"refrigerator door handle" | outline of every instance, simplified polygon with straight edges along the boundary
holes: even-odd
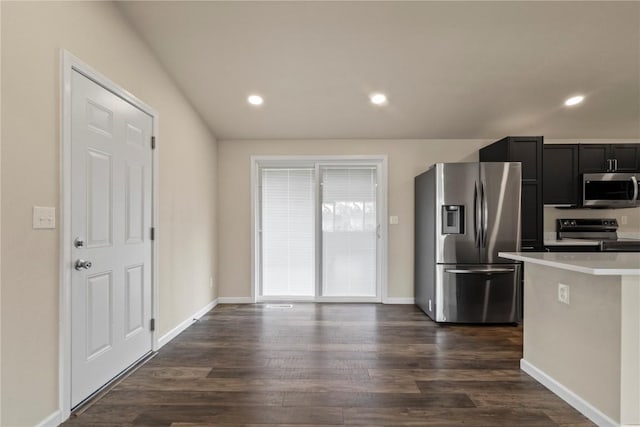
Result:
[[[478,186],[477,182],[474,182],[474,239],[475,247],[478,248],[480,247],[480,234],[479,236],[480,231],[479,218],[480,216],[478,210],[479,206],[478,199]]]
[[[445,269],[444,271],[445,273],[464,274],[495,274],[512,273],[516,271],[515,269],[511,268],[495,268],[491,269]]]
[[[488,223],[488,206],[486,201],[485,188],[485,184],[483,180],[481,183],[481,202],[482,212],[481,219],[482,217],[481,226],[481,244],[483,248],[486,247],[486,242]]]

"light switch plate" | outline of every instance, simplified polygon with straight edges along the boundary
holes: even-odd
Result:
[[[43,207],[33,206],[33,229],[55,229],[55,207]]]
[[[398,216],[390,216],[389,219],[389,223],[393,225],[397,225],[399,223],[399,219]]]

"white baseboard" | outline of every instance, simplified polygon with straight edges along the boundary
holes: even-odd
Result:
[[[221,304],[250,304],[254,302],[252,297],[219,297],[217,301]]]
[[[36,427],[56,427],[60,425],[63,421],[61,418],[62,414],[60,410],[57,410],[44,419],[37,424],[36,423]]]
[[[386,304],[407,304],[411,305],[415,304],[414,298],[405,298],[399,297],[401,298],[395,297],[388,297],[384,299],[383,298],[383,303]]]
[[[215,299],[209,303],[192,315],[190,316],[163,336],[159,338],[158,343],[157,350],[158,350],[173,339],[212,309],[219,303],[219,299]]]
[[[541,370],[525,360],[521,358],[520,365],[521,369],[562,399],[593,422],[600,427],[620,427],[620,424],[613,420],[575,393]]]
[[[252,297],[218,297],[218,304],[249,304],[254,303]],[[381,301],[385,304],[405,304],[414,305],[414,298],[398,298],[392,297],[390,298],[386,298]],[[285,300],[282,298],[278,299],[273,299],[279,301]],[[341,302],[350,302],[346,299],[343,301],[338,301]],[[338,302],[336,299],[330,301],[333,302]],[[312,300],[307,302],[313,302]]]

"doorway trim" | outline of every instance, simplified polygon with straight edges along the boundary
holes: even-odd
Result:
[[[156,139],[156,147],[152,151],[152,226],[155,230],[155,238],[151,242],[151,263],[152,311],[151,316],[158,323],[159,312],[158,307],[158,242],[159,150],[158,145],[159,115],[156,110],[64,49],[60,49],[60,56],[60,124],[60,205],[59,220],[60,226],[59,243],[60,247],[59,266],[59,373],[58,379],[60,423],[69,418],[71,411],[71,283],[70,266],[72,262],[71,252],[72,244],[67,235],[71,229],[71,77],[74,70],[143,111],[152,117],[153,124],[152,131]],[[152,332],[152,351],[158,351],[158,328]]]
[[[388,230],[387,215],[388,197],[387,193],[388,183],[388,156],[383,154],[374,154],[370,155],[297,155],[251,156],[251,302],[256,303],[262,301],[259,294],[260,280],[260,239],[258,227],[260,214],[259,191],[260,168],[264,165],[273,166],[293,166],[306,163],[310,165],[317,163],[328,163],[349,165],[368,162],[381,164],[380,175],[377,182],[380,187],[379,217],[380,231],[380,239],[378,275],[379,283],[379,294],[376,298],[360,297],[302,298],[277,298],[272,300],[286,300],[314,302],[386,302],[388,293],[387,273],[388,263]],[[320,195],[316,194],[316,204]]]

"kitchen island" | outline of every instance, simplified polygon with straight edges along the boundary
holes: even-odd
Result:
[[[600,426],[640,426],[640,253],[611,253],[499,253],[502,258],[525,262],[523,329],[524,333],[522,369]]]

